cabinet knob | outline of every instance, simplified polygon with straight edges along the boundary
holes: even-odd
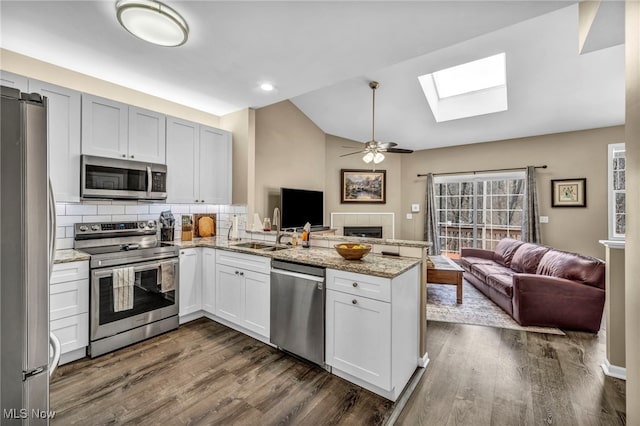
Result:
[[[357,282],[353,282],[352,285],[354,288],[358,286],[358,283]]]
[[[244,272],[240,272],[239,274],[240,276],[244,276]]]
[[[183,255],[186,253],[183,251],[180,253]]]
[[[131,158],[134,158],[134,155],[131,155]]]
[[[195,202],[198,203],[200,201],[196,199]]]
[[[352,304],[355,304],[353,305],[357,304],[357,300],[355,299],[353,299],[352,302]]]
[[[122,154],[122,158],[126,158],[126,155],[124,154]]]

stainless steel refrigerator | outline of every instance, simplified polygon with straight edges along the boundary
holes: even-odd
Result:
[[[1,103],[0,188],[0,380],[1,424],[48,424],[49,408],[49,375],[53,368],[50,363],[49,303],[49,281],[54,252],[55,210],[48,178],[47,117],[47,100],[39,96],[20,93],[17,89],[0,87]],[[59,357],[59,344],[54,355]]]

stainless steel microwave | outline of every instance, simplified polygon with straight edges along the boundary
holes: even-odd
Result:
[[[81,155],[81,198],[86,199],[97,198],[106,199],[163,200],[167,198],[166,183],[167,169],[166,165],[101,157]]]

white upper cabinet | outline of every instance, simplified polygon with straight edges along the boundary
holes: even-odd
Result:
[[[166,115],[132,106],[129,106],[129,123],[128,154],[130,159],[140,161],[162,164],[166,163],[165,151],[166,143],[165,131],[166,129]]]
[[[122,103],[90,95],[83,94],[82,99],[82,154],[124,159],[128,158],[128,106]]]
[[[28,81],[27,77],[15,74],[5,71],[0,71],[0,85],[4,86],[18,89],[23,92],[28,92]]]
[[[84,94],[82,98],[82,154],[164,164],[166,159],[165,154],[166,139],[165,134],[165,115],[96,96]]]
[[[174,203],[190,203],[231,204],[232,168],[232,140],[229,132],[176,118],[167,117],[167,159],[168,173],[167,180],[168,198],[167,202]]]
[[[49,161],[50,177],[54,191],[56,202],[78,202],[80,198],[80,164],[81,142],[80,136],[81,130],[80,116],[81,112],[81,93],[70,89],[35,80],[29,80],[29,91],[38,93],[48,98],[48,125]]]

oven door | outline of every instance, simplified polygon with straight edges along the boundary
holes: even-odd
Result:
[[[179,262],[178,257],[160,260],[91,270],[91,315],[90,324],[92,341],[110,336],[178,314]],[[123,275],[132,278],[123,281]]]

